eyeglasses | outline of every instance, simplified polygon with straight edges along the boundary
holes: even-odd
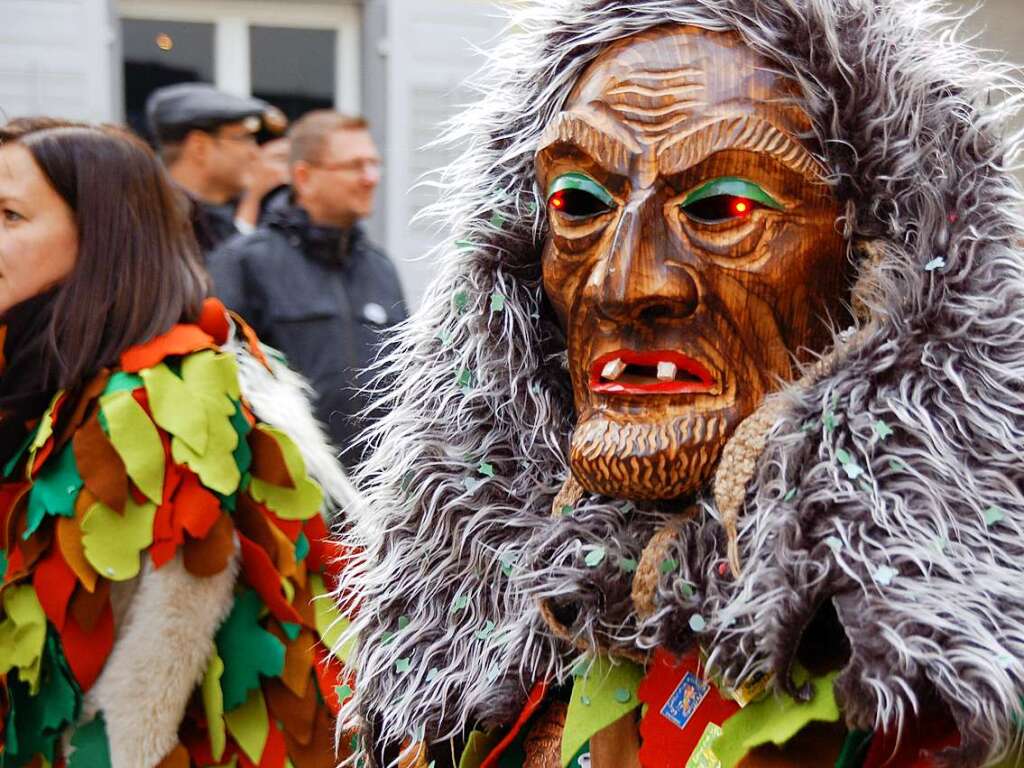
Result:
[[[382,170],[383,164],[381,160],[377,159],[358,159],[344,162],[331,164],[321,163],[309,163],[310,166],[330,172],[349,173],[360,173],[365,174],[377,172],[378,173]]]
[[[220,140],[251,144],[255,145],[257,142],[256,134],[252,133],[246,133],[242,134],[221,134],[213,136],[215,139]]]

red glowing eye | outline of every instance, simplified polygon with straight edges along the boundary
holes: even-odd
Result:
[[[550,203],[554,208],[559,209],[563,208],[565,204],[565,198],[563,192],[559,191],[554,194],[551,198]]]
[[[740,216],[746,215],[750,210],[751,206],[747,200],[740,198],[733,200],[732,209],[734,214]]]

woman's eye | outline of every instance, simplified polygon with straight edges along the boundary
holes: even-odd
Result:
[[[607,211],[609,207],[601,200],[588,192],[578,189],[563,189],[554,193],[549,199],[549,203],[553,209],[572,217],[591,217]]]
[[[608,212],[616,206],[609,192],[599,183],[585,174],[573,172],[558,177],[551,184],[548,190],[548,204],[552,209],[570,218],[586,219]]]
[[[681,210],[692,220],[704,224],[716,224],[745,219],[758,209],[771,209],[781,211],[785,208],[756,183],[736,177],[720,177],[707,182],[689,194],[680,205]]]
[[[8,209],[3,209],[3,216],[6,221],[11,222],[15,222],[20,221],[24,218],[20,214],[12,210]]]
[[[746,218],[761,205],[755,201],[748,198],[728,195],[716,195],[682,206],[684,212],[692,219],[701,223],[712,224]]]

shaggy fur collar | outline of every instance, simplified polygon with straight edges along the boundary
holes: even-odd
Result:
[[[1008,746],[1024,680],[1024,598],[1019,587],[1024,553],[1024,389],[1024,262],[1019,247],[1024,231],[999,125],[1020,94],[1016,82],[945,32],[951,23],[932,0],[546,0],[520,10],[482,79],[480,101],[457,121],[448,138],[466,151],[445,173],[438,212],[454,236],[434,257],[442,267],[418,314],[406,324],[390,356],[391,412],[376,429],[377,450],[362,476],[372,522],[352,532],[366,556],[342,587],[359,599],[359,691],[343,713],[343,724],[363,726],[376,744],[443,737],[479,722],[504,722],[514,715],[534,680],[566,676],[577,649],[554,636],[540,615],[538,597],[556,606],[572,636],[586,644],[636,653],[660,644],[679,649],[698,641],[711,650],[711,663],[729,679],[771,670],[785,688],[794,647],[817,608],[832,600],[853,652],[836,688],[851,726],[898,729],[929,699],[949,706],[965,739],[956,766],[980,766]],[[667,22],[736,31],[798,84],[812,119],[829,181],[846,210],[841,225],[861,273],[856,298],[863,322],[823,371],[775,397],[777,416],[739,504],[739,578],[731,575],[721,515],[710,495],[669,544],[682,569],[658,582],[651,614],[637,617],[623,558],[637,558],[668,515],[606,498],[585,498],[568,517],[551,517],[551,503],[567,474],[566,445],[574,421],[561,340],[539,286],[539,253],[546,225],[543,201],[532,180],[536,142],[587,65],[611,42]],[[596,568],[585,563],[598,546],[606,553]],[[876,258],[858,258],[864,245]]]

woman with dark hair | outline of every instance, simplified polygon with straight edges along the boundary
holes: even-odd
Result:
[[[25,121],[0,129],[0,600],[0,762],[5,766],[207,766],[228,764],[302,767],[334,764],[332,713],[338,705],[339,656],[318,643],[337,616],[322,599],[332,558],[323,517],[354,498],[311,414],[298,379],[264,351],[242,322],[209,299],[184,204],[147,146],[117,128]]]

